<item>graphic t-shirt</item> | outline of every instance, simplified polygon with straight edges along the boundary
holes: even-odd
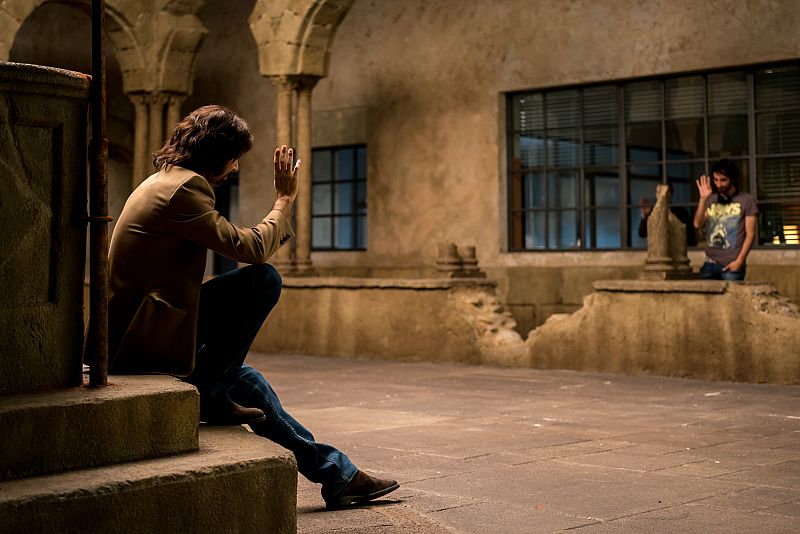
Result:
[[[708,258],[719,264],[726,265],[737,259],[745,238],[745,217],[758,214],[757,205],[750,194],[738,192],[727,203],[721,202],[720,194],[714,193],[706,200],[706,213],[707,217],[706,230],[707,247],[705,251]]]

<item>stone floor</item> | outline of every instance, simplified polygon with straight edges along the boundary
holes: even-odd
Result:
[[[258,354],[251,354],[247,362],[264,371],[289,411],[312,430],[318,439],[340,447],[363,469],[375,475],[397,478],[402,488],[371,506],[327,513],[317,487],[300,477],[298,491],[298,533],[338,532],[369,533],[528,533],[574,531],[581,534],[669,532],[692,533],[800,533],[800,386],[776,386],[568,372]]]

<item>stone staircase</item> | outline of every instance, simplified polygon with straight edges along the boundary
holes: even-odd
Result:
[[[296,531],[296,465],[292,453],[239,427],[207,427],[198,425],[198,395],[193,387],[169,377],[113,376],[110,385],[104,389],[74,388],[54,392],[0,397],[0,515],[0,533],[139,532],[257,532],[280,533]]]
[[[16,208],[0,210],[0,304],[0,533],[104,533],[239,532],[282,533],[296,531],[296,466],[293,454],[239,427],[215,428],[198,426],[199,398],[194,387],[164,376],[111,376],[107,388],[82,388],[83,292],[86,225],[82,218],[86,210],[86,141],[89,82],[87,75],[46,67],[0,62],[0,166],[7,170],[0,179],[3,203]]]

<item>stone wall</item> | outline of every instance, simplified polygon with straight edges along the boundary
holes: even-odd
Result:
[[[800,307],[779,295],[771,285],[763,284],[710,281],[637,281],[603,281],[596,283],[594,292],[585,299],[583,307],[574,314],[553,316],[543,325],[533,331],[527,341],[529,366],[539,368],[551,368],[635,374],[654,374],[691,377],[701,379],[800,384],[800,359],[796,350],[800,340]]]
[[[522,341],[514,329],[514,322],[494,295],[494,284],[485,280],[433,279],[412,280],[314,277],[310,278],[285,278],[280,304],[275,308],[254,342],[253,349],[266,352],[304,353],[329,356],[507,365],[520,365],[523,358]]]

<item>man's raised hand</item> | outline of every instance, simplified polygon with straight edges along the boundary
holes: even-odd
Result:
[[[297,175],[300,164],[300,159],[295,164],[293,161],[294,153],[293,149],[284,145],[274,151],[274,184],[278,198],[287,197],[290,201],[294,202],[298,192],[298,186]]]
[[[698,189],[700,198],[705,199],[709,197],[712,193],[711,180],[707,175],[702,175],[696,182]]]

